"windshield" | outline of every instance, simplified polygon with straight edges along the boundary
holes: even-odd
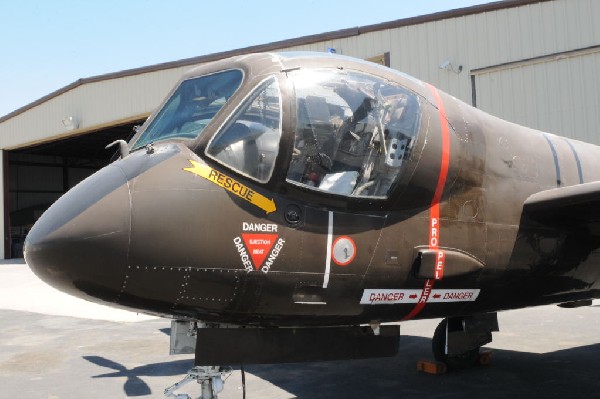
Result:
[[[199,136],[205,127],[239,87],[242,81],[243,73],[239,70],[230,70],[183,81],[135,143],[132,149],[137,149],[155,141],[175,138],[180,139],[194,139]]]

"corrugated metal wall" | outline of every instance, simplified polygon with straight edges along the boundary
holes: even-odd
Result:
[[[572,55],[548,59],[541,62],[535,61],[482,71],[476,74],[475,84],[477,95],[477,105],[486,111],[517,123],[528,126],[589,142],[600,143],[600,112],[594,111],[600,109],[600,82],[595,76],[600,70],[600,48],[596,48],[591,51],[584,51]]]
[[[466,102],[471,104],[474,88],[478,107],[499,117],[524,125],[562,135],[600,144],[600,133],[596,127],[600,125],[600,99],[598,94],[600,87],[598,52],[585,50],[594,46],[600,46],[600,25],[595,21],[600,15],[600,0],[557,0],[526,5],[519,7],[368,33],[358,36],[290,48],[290,50],[324,51],[328,47],[334,47],[338,53],[364,58],[390,51],[391,68],[400,70],[432,84]],[[456,72],[459,65],[463,66],[461,74],[438,68],[446,60],[450,60]],[[559,59],[537,60],[556,53]],[[502,65],[516,63],[523,60],[530,60],[516,67]],[[570,52],[578,53],[567,57],[559,55]],[[475,77],[475,88],[471,83],[471,74]]]

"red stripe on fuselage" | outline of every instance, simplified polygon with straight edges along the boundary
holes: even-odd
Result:
[[[425,306],[428,300],[434,285],[435,280],[440,280],[443,278],[445,263],[445,254],[443,250],[438,250],[439,245],[441,224],[440,226],[439,204],[442,198],[443,192],[446,182],[449,168],[450,150],[450,137],[449,126],[447,121],[445,108],[438,91],[434,86],[428,85],[434,97],[438,111],[441,128],[442,149],[440,170],[436,187],[430,207],[429,228],[429,249],[435,249],[439,251],[436,259],[435,274],[435,278],[426,280],[419,301],[409,314],[401,320],[410,320],[420,313]]]

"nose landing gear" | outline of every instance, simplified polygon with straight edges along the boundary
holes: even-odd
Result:
[[[175,391],[192,381],[195,381],[201,385],[201,395],[198,399],[218,399],[218,393],[222,391],[224,386],[224,381],[228,378],[232,371],[231,367],[197,366],[189,370],[185,378],[179,382],[164,390],[164,395],[169,398],[182,399],[192,399],[188,394],[176,394]]]

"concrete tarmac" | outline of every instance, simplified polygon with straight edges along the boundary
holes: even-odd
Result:
[[[246,398],[453,398],[479,397],[492,398],[600,398],[600,300],[591,307],[566,309],[550,306],[499,313],[500,331],[487,347],[493,350],[491,365],[435,376],[416,371],[417,360],[431,357],[430,338],[439,320],[414,321],[401,324],[400,354],[392,358],[299,364],[248,366],[246,370]],[[73,398],[161,398],[165,388],[179,381],[193,364],[192,355],[168,356],[170,320],[145,316],[92,304],[60,293],[39,281],[21,261],[0,263],[0,398],[68,399]],[[242,399],[241,371],[236,367],[218,398],[225,399]],[[199,396],[198,384],[191,383],[176,392]]]

